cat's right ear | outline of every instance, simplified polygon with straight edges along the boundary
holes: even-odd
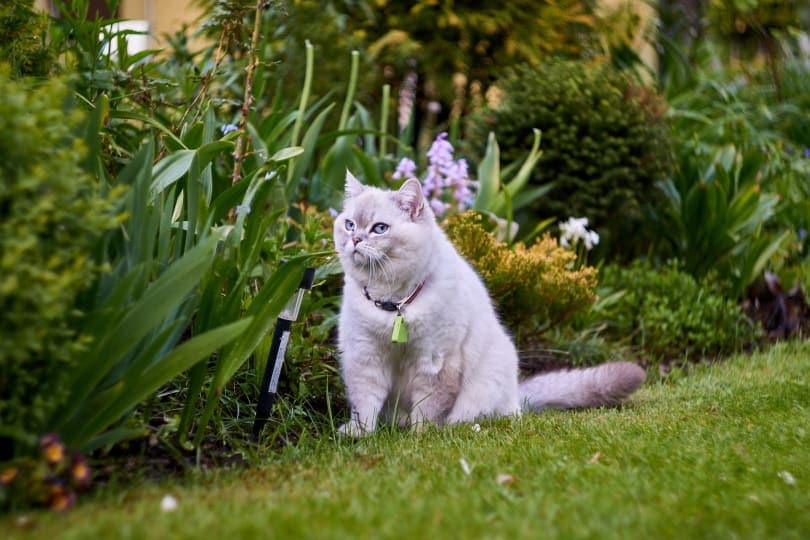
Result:
[[[412,220],[417,220],[423,215],[425,206],[425,200],[420,182],[416,178],[411,178],[404,183],[397,192],[395,192],[394,197],[400,208],[410,216]]]
[[[344,195],[346,199],[351,198],[358,196],[365,188],[365,187],[347,168],[346,172],[345,185],[345,191]]]

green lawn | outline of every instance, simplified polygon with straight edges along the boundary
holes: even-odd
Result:
[[[27,528],[14,525],[14,517],[1,518],[0,527],[6,538],[351,538],[711,538],[810,538],[810,341],[733,359],[667,383],[647,385],[622,409],[556,412],[482,424],[479,432],[467,425],[415,435],[385,432],[357,443],[322,441],[314,447],[289,448],[279,454],[268,455],[264,466],[246,471],[202,473],[178,483],[106,487],[63,516],[46,512],[30,514]],[[160,511],[162,495],[171,494],[180,502],[176,512]],[[468,475],[459,461],[464,459],[470,470]]]

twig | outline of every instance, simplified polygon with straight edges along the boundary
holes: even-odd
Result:
[[[227,26],[223,28],[214,57],[215,61],[213,67],[202,78],[202,86],[185,110],[180,118],[173,128],[172,133],[179,132],[181,127],[187,119],[189,114],[196,108],[207,93],[209,88],[215,77],[221,63],[225,56],[223,51],[225,40],[229,30]],[[160,161],[168,151],[167,147],[163,146],[157,156],[155,162]]]
[[[257,52],[261,26],[261,10],[265,0],[257,0],[256,4],[254,25],[249,54],[249,62],[246,68],[246,77],[244,94],[239,127],[240,131],[233,154],[234,160],[234,167],[232,177],[232,185],[241,180],[241,168],[246,154],[245,150],[247,146],[247,125],[248,115],[254,99],[252,92],[253,82],[256,68],[258,64],[258,56]]]

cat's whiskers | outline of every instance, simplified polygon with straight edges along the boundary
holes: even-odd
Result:
[[[369,284],[378,281],[385,285],[391,291],[393,284],[393,278],[388,268],[391,259],[383,252],[371,246],[367,246],[364,253],[367,257],[369,264]]]

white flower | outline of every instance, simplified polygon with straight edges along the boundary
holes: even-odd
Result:
[[[473,432],[479,432],[481,431],[481,427],[480,424],[476,423],[472,425],[471,428]]]
[[[579,218],[569,217],[568,221],[559,223],[560,235],[560,245],[566,248],[570,248],[580,242],[584,244],[586,250],[589,251],[599,243],[599,235],[594,231],[587,229],[588,217]]]
[[[161,510],[164,512],[171,512],[176,510],[178,506],[178,502],[173,496],[169,495],[165,495],[161,501]]]

